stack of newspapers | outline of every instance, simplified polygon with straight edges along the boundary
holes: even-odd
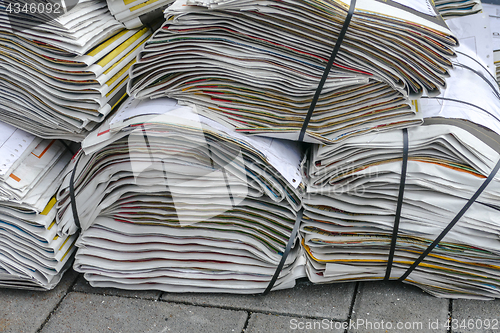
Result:
[[[166,96],[199,106],[199,111],[211,118],[237,128],[241,132],[297,140],[315,93],[340,32],[348,17],[349,2],[307,1],[198,1],[178,0],[165,10],[166,22],[145,45],[132,69],[127,92],[136,98],[155,98]],[[305,142],[334,143],[352,136],[368,132],[401,128],[419,124],[421,120],[409,98],[424,93],[434,96],[445,86],[457,42],[429,0],[420,0],[410,5],[397,2],[369,0],[357,3],[345,37],[321,93],[305,133]]]
[[[480,0],[435,0],[435,5],[437,9],[443,18],[446,19],[454,17],[460,17],[477,13],[481,12],[483,8]]]
[[[58,283],[63,273],[71,263],[70,258],[75,249],[76,235],[57,236],[55,195],[62,181],[63,171],[68,164],[72,155],[61,141],[53,140],[44,140],[6,124],[0,122],[0,286],[33,289],[51,289]]]
[[[150,101],[127,100],[113,117],[83,141],[83,150],[74,157],[58,195],[58,225],[62,234],[73,234],[79,224],[82,232],[77,244],[79,248],[75,258],[74,270],[83,273],[93,286],[132,289],[156,289],[174,292],[201,291],[205,292],[258,293],[266,289],[290,243],[290,250],[273,290],[293,287],[297,278],[305,276],[304,268],[305,258],[295,237],[300,219],[301,197],[305,189],[300,170],[302,156],[299,145],[293,142],[259,137],[247,137],[211,120],[196,112],[196,107],[181,106],[173,99],[164,98]]]
[[[164,9],[175,0],[106,0],[109,9],[112,15],[128,29],[135,29],[145,25],[151,24],[154,21],[162,18]]]
[[[43,138],[62,138],[74,141],[79,141],[109,114],[113,106],[126,95],[125,87],[128,79],[128,70],[134,61],[140,45],[144,43],[151,33],[150,29],[127,30],[111,15],[104,0],[81,1],[67,12],[49,1],[41,1],[38,7],[20,7],[11,1],[5,0],[0,11],[0,120]],[[51,17],[47,12],[54,13],[58,11],[62,14]]]
[[[440,96],[421,98],[417,108],[425,120],[423,126],[407,129],[408,153],[406,174],[403,178],[404,133],[400,130],[349,138],[340,145],[316,146],[312,151],[308,167],[309,187],[303,201],[305,209],[301,230],[303,247],[307,255],[307,273],[312,282],[319,283],[359,280],[402,279],[440,297],[489,299],[500,297],[500,245],[498,241],[500,234],[500,174],[494,173],[490,183],[448,233],[442,233],[497,166],[500,158],[500,95],[495,78],[484,63],[491,55],[480,54],[481,46],[469,50],[461,40],[462,46],[457,49],[458,58],[447,82],[447,88]],[[445,236],[413,271],[407,271],[439,235]],[[405,181],[398,230],[394,228],[402,179]],[[390,247],[395,232],[397,236],[393,262],[388,271]]]
[[[500,173],[500,96],[496,56],[500,9],[486,4],[482,14],[480,1],[417,1],[207,0],[89,0],[61,2],[62,12],[55,13],[57,1],[41,0],[34,10],[24,1],[3,0],[0,5],[0,225],[0,286],[51,290],[71,265],[96,287],[163,290],[169,292],[216,292],[253,294],[294,287],[296,278],[307,277],[314,283],[399,279],[441,297],[489,299],[500,297]],[[153,35],[151,26],[164,9],[165,23]],[[472,204],[457,221],[450,224],[472,197]],[[74,155],[71,144],[63,139],[81,143],[81,149]]]

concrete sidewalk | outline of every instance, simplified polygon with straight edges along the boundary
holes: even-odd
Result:
[[[205,332],[210,333],[233,332],[336,332],[496,332],[500,331],[500,301],[479,301],[439,299],[428,295],[415,287],[396,282],[349,283],[324,285],[313,285],[306,281],[300,281],[294,289],[274,292],[264,296],[216,295],[194,294],[172,294],[155,291],[130,291],[102,288],[92,288],[81,276],[72,271],[67,273],[58,287],[49,292],[40,292],[0,289],[0,332],[41,332],[45,333],[68,332],[132,332]]]

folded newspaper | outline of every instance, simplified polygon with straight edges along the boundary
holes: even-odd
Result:
[[[113,106],[126,95],[125,87],[128,79],[128,69],[133,63],[139,48],[152,33],[149,29],[126,30],[110,13],[104,0],[80,1],[73,9],[50,20],[40,12],[19,11],[7,1],[10,7],[0,11],[0,120],[43,138],[59,138],[79,141],[109,114]],[[52,3],[43,1],[39,4],[46,10],[54,11]]]
[[[436,8],[444,19],[455,17],[460,17],[477,13],[481,12],[483,8],[482,9],[481,0],[435,0],[435,4]]]
[[[497,240],[500,233],[500,174],[495,174],[493,179],[472,205],[437,245],[411,273],[405,277],[407,270],[446,228],[488,177],[500,159],[500,96],[496,82],[480,55],[462,45],[457,51],[459,56],[447,82],[448,87],[440,96],[420,99],[418,109],[425,121],[423,126],[408,129],[408,155],[403,198],[392,266],[387,277],[391,279],[404,278],[404,282],[414,284],[434,295],[442,297],[488,299],[500,297],[500,245]],[[303,200],[305,211],[301,227],[302,243],[307,254],[307,274],[312,282],[321,283],[360,280],[379,280],[386,277],[395,222],[403,161],[403,131],[399,130],[350,138],[341,145],[318,146],[314,148],[308,169],[309,179],[308,193]]]
[[[83,150],[74,157],[58,195],[58,223],[61,234],[73,234],[81,226],[82,233],[77,243],[78,248],[74,266],[75,270],[83,273],[93,286],[132,289],[156,289],[174,292],[201,291],[205,292],[258,293],[265,290],[274,274],[290,240],[301,204],[301,198],[304,186],[300,171],[301,151],[295,142],[257,137],[246,137],[197,113],[195,107],[181,106],[173,99],[163,98],[155,100],[127,100],[113,117],[83,141]],[[292,249],[272,290],[294,287],[296,278],[305,276],[304,268],[305,258],[301,253],[299,242],[291,238]]]
[[[290,1],[198,1],[178,0],[165,10],[166,22],[144,46],[132,68],[128,93],[139,99],[167,96],[184,102],[197,104],[200,112],[220,122],[225,122],[243,132],[288,139],[297,140],[317,88],[348,13],[350,2],[343,2],[294,0]],[[421,120],[408,98],[425,93],[435,96],[445,85],[457,41],[431,3],[427,0],[407,1],[394,1],[358,0],[346,34],[305,132],[305,141],[327,143],[337,142],[353,135],[420,124]]]
[[[157,20],[163,18],[163,11],[175,0],[106,0],[109,9],[112,15],[128,29],[134,29],[139,28],[145,25],[148,25]]]
[[[62,181],[62,172],[68,164],[72,155],[62,142],[54,140],[44,140],[6,124],[0,122],[0,287],[7,287],[33,289],[52,289],[60,280],[64,272],[71,264],[71,256],[75,249],[76,235],[57,236],[58,227],[55,221],[56,213],[56,202],[55,195]]]

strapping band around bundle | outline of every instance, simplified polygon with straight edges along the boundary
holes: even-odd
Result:
[[[73,156],[77,153],[71,149],[70,145],[69,145],[64,141],[66,140],[61,140],[63,139],[59,140],[65,147]]]
[[[340,32],[335,45],[328,62],[323,73],[322,77],[316,90],[312,101],[309,107],[308,112],[304,120],[299,136],[298,141],[302,142],[309,123],[318,100],[322,90],[336,57],[344,38],[350,23],[352,16],[353,16],[356,3],[356,0],[351,0],[350,6],[345,20],[342,28]]]
[[[443,97],[432,97],[424,96],[420,98],[422,98],[433,99],[454,102],[466,105],[470,107],[478,109],[487,114],[493,118],[497,121],[500,122],[500,117],[499,119],[496,115],[489,111],[483,108],[472,103],[456,99],[449,98]]]
[[[399,190],[398,199],[392,237],[390,249],[389,256],[387,264],[386,272],[384,280],[389,280],[390,278],[396,245],[398,236],[400,219],[404,193],[406,177],[407,172],[408,156],[409,148],[408,131],[405,127],[403,130],[403,154],[401,174]]]
[[[403,282],[412,272],[440,242],[455,225],[465,213],[481,194],[488,185],[493,179],[497,173],[500,168],[500,160],[499,160],[489,175],[484,181],[479,188],[469,200],[455,217],[441,233],[434,241],[419,257],[408,269],[398,280]]]
[[[318,101],[322,90],[336,57],[344,38],[355,10],[356,0],[351,0],[350,6],[347,15],[332,52],[319,83],[312,101],[309,107],[308,112],[304,120],[299,136],[298,141],[302,142],[313,112]],[[263,295],[266,295],[270,292],[279,276],[294,242],[298,231],[303,214],[303,207],[297,214],[297,216],[293,230],[279,264]]]
[[[284,252],[275,272],[266,289],[263,293],[263,295],[267,295],[270,292],[279,276],[281,272],[289,253],[296,238],[298,231],[302,218],[304,209],[302,208],[298,211],[293,229],[287,244]]]
[[[74,179],[77,167],[81,157],[81,154],[76,161],[73,170],[71,174],[69,186],[69,190],[71,206],[74,220],[74,222],[78,229],[81,229],[81,226],[77,210],[76,200],[74,186]]]

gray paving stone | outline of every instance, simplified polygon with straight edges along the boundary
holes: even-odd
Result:
[[[360,332],[383,332],[387,331],[404,332],[448,332],[444,324],[448,318],[449,300],[447,299],[437,298],[425,293],[417,287],[393,281],[389,282],[379,282],[360,283],[359,291],[356,298],[352,316],[352,322],[360,325],[350,326],[349,333]],[[437,319],[438,326],[435,330],[434,325]],[[405,325],[403,326],[398,329],[398,325]],[[391,324],[392,330],[387,326]],[[382,321],[385,326],[382,328]]]
[[[128,333],[149,332],[153,333],[176,332],[215,332],[219,333],[226,332],[241,332],[247,319],[247,312],[193,306],[156,301],[71,292],[64,299],[43,328],[41,333],[77,332],[82,333],[87,332],[92,333],[99,332]]]
[[[453,303],[451,327],[453,333],[479,332],[483,333],[490,332],[500,332],[500,299],[492,301],[466,300],[454,300]]]
[[[33,291],[9,289],[0,289],[0,332],[5,333],[13,332],[17,333],[26,332],[36,332],[41,326],[49,315],[64,296],[73,283],[77,275],[73,270],[69,270],[63,277],[60,283],[52,291]]]
[[[92,287],[88,281],[83,277],[83,274],[80,274],[72,290],[79,292],[106,295],[145,299],[158,300],[162,291],[150,290],[128,290],[113,288],[100,288]]]
[[[253,313],[251,316],[245,333],[278,333],[299,332],[322,333],[326,332],[333,333],[341,333],[345,330],[341,328],[342,323],[324,319],[312,319],[292,317],[276,315],[272,315],[257,313]]]
[[[185,294],[163,293],[162,300],[177,302],[182,302],[195,305],[215,306],[233,309],[239,309],[251,311],[307,317],[324,318],[342,320],[347,319],[354,291],[354,284],[349,283],[318,285],[314,285],[306,281],[299,281],[295,288],[291,289],[276,291],[265,296],[220,294]]]

